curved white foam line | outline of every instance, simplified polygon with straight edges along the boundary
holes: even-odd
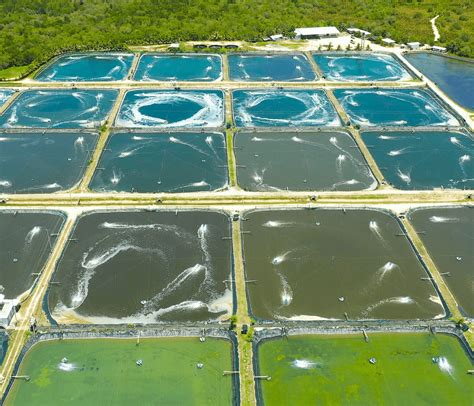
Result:
[[[41,226],[34,226],[27,234],[25,238],[25,242],[27,245],[31,244],[31,243],[35,236],[36,236],[41,232],[42,228]]]

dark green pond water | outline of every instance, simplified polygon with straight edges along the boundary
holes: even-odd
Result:
[[[316,132],[312,133],[283,131],[279,132],[237,133],[234,139],[238,182],[243,189],[253,191],[304,190],[360,190],[374,187],[376,183],[353,139],[346,132]]]
[[[444,316],[444,310],[432,284],[420,279],[428,276],[418,259],[395,218],[385,212],[372,209],[320,209],[266,210],[249,212],[242,223],[244,241],[245,270],[248,279],[258,281],[248,285],[252,313],[259,319],[344,319],[344,312],[351,319],[428,319]]]
[[[223,188],[227,185],[227,166],[225,140],[222,133],[114,133],[110,139],[102,155],[96,172],[92,181],[91,187],[94,191],[181,192],[210,191]]]
[[[229,316],[232,311],[232,293],[222,281],[229,279],[231,274],[231,241],[223,238],[231,235],[229,216],[218,212],[206,211],[125,211],[89,213],[80,218],[73,233],[72,240],[66,248],[53,279],[61,284],[50,288],[48,301],[53,317],[61,322],[70,318],[80,318],[91,322],[110,323],[147,323],[159,321],[199,321]]]
[[[17,297],[32,286],[36,277],[31,273],[38,273],[42,271],[57,237],[51,235],[57,233],[61,230],[64,220],[63,215],[58,212],[34,211],[24,211],[2,210],[0,214],[0,291],[9,300]]]
[[[424,232],[420,236],[440,272],[449,274],[444,275],[444,280],[455,297],[459,308],[464,314],[474,318],[474,209],[467,207],[435,208],[417,209],[408,214],[410,219],[417,231]]]

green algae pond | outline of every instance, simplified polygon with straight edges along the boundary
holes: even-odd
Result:
[[[474,389],[472,377],[466,373],[472,367],[472,363],[456,337],[442,334],[408,333],[369,333],[369,341],[365,342],[362,334],[342,335],[321,335],[291,336],[287,339],[264,340],[258,347],[258,374],[270,376],[272,380],[259,380],[257,388],[260,404],[271,405],[422,405],[471,405],[474,398]],[[372,358],[376,358],[374,365],[368,361]]]
[[[19,368],[18,375],[29,375],[30,381],[19,380],[15,381],[5,401],[5,405],[129,405],[133,404],[142,405],[229,405],[233,404],[232,376],[223,376],[223,371],[232,369],[232,347],[229,340],[207,338],[205,342],[201,342],[196,338],[165,338],[141,339],[138,346],[136,339],[69,339],[58,341],[47,341],[36,344],[28,351]],[[142,360],[142,365],[137,365],[138,360]],[[198,368],[198,364],[202,364],[202,368]]]

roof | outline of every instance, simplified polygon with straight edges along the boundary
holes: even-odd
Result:
[[[408,42],[407,45],[410,46],[419,46],[420,44],[420,42]]]
[[[446,47],[438,46],[432,46],[432,50],[446,51],[447,49]]]
[[[391,44],[395,43],[396,41],[390,38],[384,38],[383,37],[382,42],[386,43]]]
[[[332,26],[327,26],[329,27],[314,27],[300,28],[296,28],[294,32],[295,32],[296,35],[308,36],[327,35],[339,35],[340,33],[338,29],[336,27]]]
[[[355,28],[349,28],[348,27],[347,32],[352,33],[359,33],[365,36],[372,34],[369,32],[361,29]]]
[[[273,40],[281,39],[283,38],[283,34],[274,34],[276,35],[272,35],[269,37]]]

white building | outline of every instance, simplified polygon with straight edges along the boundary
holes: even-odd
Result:
[[[271,35],[269,38],[273,41],[283,40],[284,38],[283,34],[274,34],[276,35]]]
[[[390,38],[384,38],[383,37],[382,42],[385,44],[389,46],[393,46],[396,42],[396,41]]]
[[[408,43],[407,44],[408,48],[412,50],[416,50],[420,48],[420,42],[410,42]]]
[[[361,29],[355,28],[348,28],[347,31],[348,33],[353,34],[358,34],[362,36],[369,36],[371,33],[367,31]]]
[[[445,52],[447,52],[447,49],[445,47],[437,46],[432,46],[431,49],[432,51],[444,53]]]
[[[338,37],[340,34],[339,30],[333,26],[326,27],[317,27],[299,28],[295,29],[295,39],[306,39],[317,38],[315,39],[324,38],[329,38]]]
[[[14,315],[16,311],[15,307],[18,305],[18,299],[10,300],[5,299],[4,295],[0,293],[0,327],[7,328]]]

